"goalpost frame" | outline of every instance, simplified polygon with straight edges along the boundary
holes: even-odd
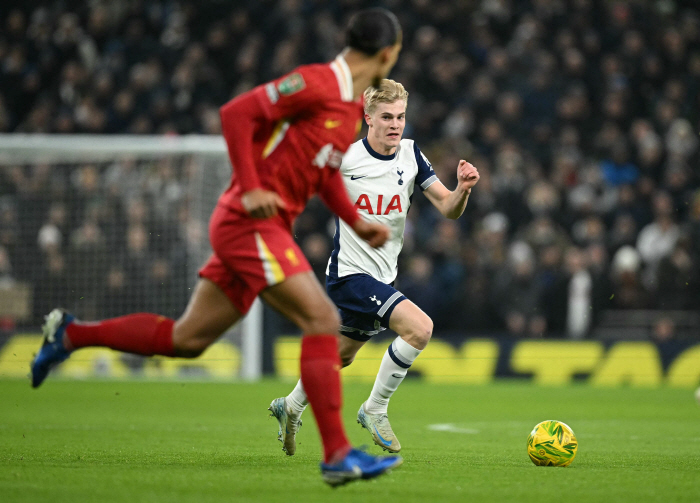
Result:
[[[132,155],[141,159],[156,159],[168,155],[183,155],[194,154],[218,160],[230,167],[226,144],[220,135],[90,135],[29,134],[14,133],[0,135],[0,167],[5,166],[49,163],[53,164],[89,162],[108,162],[115,159],[115,152],[124,157]],[[245,380],[257,380],[261,378],[263,366],[263,311],[261,301],[257,298],[249,313],[241,322],[241,349],[242,359],[240,377]]]

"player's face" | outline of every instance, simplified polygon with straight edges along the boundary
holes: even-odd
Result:
[[[367,115],[366,117],[369,127],[368,136],[371,136],[372,144],[379,146],[382,150],[382,154],[389,155],[393,153],[401,140],[405,125],[406,101],[400,100],[393,103],[379,103],[371,116]]]

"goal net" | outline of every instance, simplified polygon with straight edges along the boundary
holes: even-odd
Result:
[[[208,238],[208,221],[219,195],[229,183],[231,169],[223,139],[218,136],[42,135],[0,134],[0,321],[5,333],[21,334],[6,339],[0,353],[0,377],[13,369],[12,360],[26,375],[28,351],[36,352],[36,335],[45,315],[54,307],[64,307],[82,320],[95,320],[146,311],[176,318],[183,312],[197,278],[197,271],[211,253]],[[145,359],[101,349],[87,349],[76,354],[59,369],[64,375],[165,376],[200,375],[204,376],[258,378],[261,372],[261,312],[259,304],[243,323],[228,332],[221,340],[196,360]]]

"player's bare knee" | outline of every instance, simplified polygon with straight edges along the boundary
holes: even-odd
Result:
[[[306,333],[311,334],[333,334],[338,332],[341,321],[337,311],[334,306],[329,305],[328,308],[314,314],[303,322],[303,326],[299,327]]]
[[[174,350],[176,355],[183,358],[197,358],[205,351],[209,344],[205,341],[196,338],[194,339],[188,339],[180,341],[173,341]]]
[[[355,359],[356,353],[352,352],[354,353],[341,354],[341,360],[343,369],[353,363],[354,359]]]
[[[412,346],[420,350],[424,349],[430,341],[434,327],[432,320],[427,316],[426,316],[416,323],[408,333],[402,334],[402,338]]]
[[[188,329],[182,325],[176,322],[172,340],[174,352],[178,357],[187,358],[195,358],[201,355],[208,346],[210,339]]]

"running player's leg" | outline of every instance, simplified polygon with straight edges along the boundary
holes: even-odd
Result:
[[[100,346],[146,356],[159,355],[195,358],[228,328],[241,318],[241,313],[214,283],[206,279],[200,279],[185,312],[177,321],[160,315],[149,313],[140,313],[94,322],[80,322],[71,315],[56,309],[50,313],[44,326],[45,341],[32,365],[32,384],[35,388],[42,383],[51,368],[67,358],[72,351],[83,347]]]
[[[286,412],[296,420],[300,417],[308,404],[308,399],[300,378],[295,387],[289,395],[285,398]],[[341,334],[339,341],[339,351],[342,367],[344,368],[348,366],[353,362],[358,351],[367,342],[353,339]],[[291,455],[289,446],[285,445],[287,453]],[[290,444],[295,439],[290,438]]]
[[[342,458],[350,451],[351,447],[345,433],[340,413],[341,403],[341,389],[339,372],[341,365],[338,350],[338,332],[340,321],[337,311],[311,272],[303,272],[295,275],[274,286],[269,287],[261,292],[262,299],[298,326],[303,331],[301,359],[301,379],[316,419],[324,446],[324,462],[331,463]]]
[[[205,278],[201,278],[196,285],[195,290],[184,313],[175,323],[172,337],[176,355],[182,357],[193,358],[198,356],[227,330],[237,322],[244,315],[233,304],[227,295],[213,282]]]
[[[209,279],[199,279],[184,314],[177,321],[158,315],[147,313],[139,313],[102,321],[85,323],[73,322],[66,327],[68,349],[75,349],[88,346],[103,346],[122,351],[149,356],[154,355],[176,356],[188,358],[196,358],[222,334],[241,318],[241,314],[224,293]]]
[[[400,335],[392,342],[384,355],[371,393],[367,401],[362,404],[358,412],[358,422],[370,432],[375,443],[382,448],[391,452],[399,452],[401,448],[400,442],[393,431],[387,415],[388,404],[391,397],[406,376],[408,369],[427,344],[431,336],[432,330],[432,322],[429,317],[410,301],[404,298],[395,307],[390,316],[389,327]]]
[[[389,401],[391,397],[405,377],[409,368],[421,352],[427,346],[432,334],[433,324],[431,319],[417,306],[406,298],[396,306],[390,316],[389,327],[399,335],[390,345],[383,357],[373,389],[367,402],[365,408],[368,413],[375,414],[386,414]]]

